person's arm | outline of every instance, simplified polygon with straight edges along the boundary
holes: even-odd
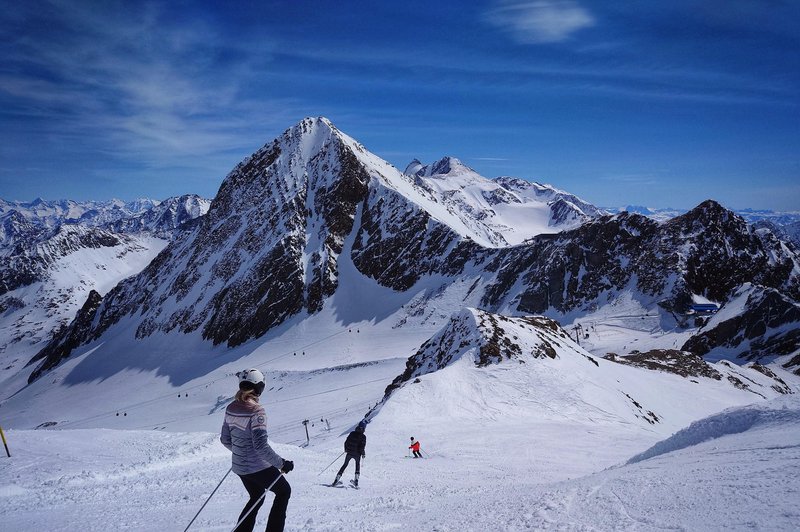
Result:
[[[229,450],[232,450],[232,445],[230,432],[230,428],[227,422],[223,422],[220,438],[221,443]]]
[[[270,464],[279,469],[283,468],[284,459],[277,454],[271,447],[268,442],[266,426],[266,415],[263,408],[259,408],[251,417],[251,433],[254,447],[256,451],[267,460]]]

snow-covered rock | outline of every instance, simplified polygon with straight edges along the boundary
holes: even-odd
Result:
[[[386,409],[392,412],[411,395],[417,401],[460,409],[464,405],[472,405],[469,415],[480,417],[478,405],[487,405],[486,414],[496,412],[502,402],[521,405],[546,403],[549,415],[571,419],[590,417],[597,411],[613,412],[632,423],[657,424],[666,422],[677,428],[687,421],[718,410],[733,401],[740,404],[795,393],[791,387],[768,369],[737,366],[723,361],[717,364],[710,364],[695,356],[678,352],[640,354],[627,357],[612,356],[598,359],[579,346],[556,322],[544,317],[509,317],[472,309],[464,309],[408,359],[405,371],[387,388],[383,401],[366,416],[386,415]],[[536,409],[529,412],[515,412],[520,416],[542,416]],[[700,396],[706,398],[705,404],[697,405]]]

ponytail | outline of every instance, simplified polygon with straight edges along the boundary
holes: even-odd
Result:
[[[258,403],[259,397],[255,390],[251,389],[243,390],[240,389],[235,395],[235,399],[242,402],[249,402]]]

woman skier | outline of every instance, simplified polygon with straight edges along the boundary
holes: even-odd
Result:
[[[348,436],[344,443],[344,449],[347,454],[344,462],[337,474],[332,486],[336,486],[341,483],[340,479],[352,458],[355,462],[355,476],[352,485],[357,489],[360,475],[360,461],[365,455],[366,437],[364,433],[364,424],[359,424]]]
[[[413,457],[416,458],[421,458],[422,456],[420,452],[420,443],[419,441],[415,441],[414,436],[410,438],[412,444],[408,447],[413,451]]]
[[[240,524],[234,532],[251,532],[254,527],[257,513],[263,502],[263,496],[268,488],[275,496],[267,523],[266,532],[280,532],[284,530],[286,511],[291,493],[291,487],[282,474],[290,472],[293,468],[293,462],[282,458],[270,447],[267,437],[265,409],[259,403],[259,398],[265,387],[264,375],[258,369],[249,369],[236,374],[239,379],[239,390],[236,394],[235,399],[226,409],[220,440],[225,447],[232,451],[232,469],[241,479],[250,497],[239,517]]]

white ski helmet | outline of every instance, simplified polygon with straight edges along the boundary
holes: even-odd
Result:
[[[257,369],[253,368],[238,372],[236,375],[239,379],[239,386],[240,390],[254,390],[259,396],[262,394],[265,387],[265,382],[264,375]]]

